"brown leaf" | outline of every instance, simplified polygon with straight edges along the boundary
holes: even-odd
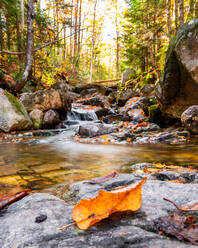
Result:
[[[109,217],[112,213],[126,211],[137,211],[141,206],[141,192],[142,186],[146,181],[146,177],[142,181],[137,184],[129,185],[120,189],[115,190],[108,192],[100,189],[99,195],[94,198],[81,200],[74,208],[73,211],[72,216],[78,227],[83,230],[87,230],[91,226],[105,218]]]
[[[198,211],[198,204],[197,200],[196,202],[193,202],[183,205],[180,207],[175,203],[172,201],[166,198],[163,199],[173,204],[178,210],[183,211]]]
[[[176,213],[171,213],[167,216],[161,217],[154,221],[158,229],[169,235],[171,235],[175,237],[179,240],[186,240],[190,242],[195,245],[198,245],[198,217],[194,216],[182,216]]]
[[[23,190],[25,191],[18,192],[14,194],[10,195],[0,195],[0,210],[9,205],[20,199],[21,199],[27,195],[28,195],[28,194],[30,190]]]
[[[118,171],[113,171],[112,173],[102,177],[94,179],[89,180],[91,181],[89,181],[85,183],[94,184],[100,184],[105,182],[115,177],[119,174]]]

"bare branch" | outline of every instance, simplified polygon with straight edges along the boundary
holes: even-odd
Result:
[[[45,44],[44,45],[34,49],[33,52],[33,53],[38,51],[39,50],[40,50],[50,45],[58,42],[64,39],[65,38],[61,38],[61,39],[51,41]],[[15,52],[4,50],[5,51],[0,51],[0,54],[4,54],[17,55],[22,55],[27,53],[25,52]],[[66,36],[66,39],[75,34],[75,32],[70,35]],[[85,29],[81,29],[80,31],[82,30],[89,29],[87,28],[83,28]]]

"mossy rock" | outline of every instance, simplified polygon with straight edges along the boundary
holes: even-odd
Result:
[[[194,105],[198,105],[198,72],[198,52],[198,41],[197,37],[198,33],[198,19],[187,22],[181,26],[177,33],[170,42],[166,58],[166,62],[163,75],[160,83],[157,88],[156,93],[157,98],[160,105],[160,108],[163,114],[171,118],[180,118],[182,113],[190,106]]]

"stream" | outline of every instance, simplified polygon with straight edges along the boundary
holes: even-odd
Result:
[[[192,141],[191,143],[183,145],[131,145],[127,146],[113,145],[82,144],[72,141],[72,137],[76,132],[81,122],[85,123],[92,121],[98,121],[95,113],[91,110],[85,110],[74,108],[72,112],[68,113],[63,124],[64,128],[62,132],[50,137],[40,137],[36,139],[30,139],[23,142],[15,143],[11,143],[0,142],[0,194],[4,194],[9,192],[14,188],[28,188],[34,191],[53,191],[53,187],[60,184],[70,184],[77,181],[91,179],[91,178],[105,175],[115,170],[122,172],[134,172],[132,165],[145,162],[165,165],[175,170],[176,169],[188,167],[194,168],[198,166],[198,143]]]

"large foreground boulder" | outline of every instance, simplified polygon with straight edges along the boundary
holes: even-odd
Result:
[[[71,110],[71,100],[69,92],[69,87],[66,83],[62,82],[56,82],[52,87],[45,91],[41,90],[33,93],[26,93],[22,94],[20,100],[23,105],[24,105],[28,112],[30,112],[35,109],[38,109],[42,111],[46,111],[50,109],[63,110]]]
[[[181,27],[175,37],[171,40],[167,54],[166,63],[163,77],[158,87],[156,94],[158,99],[161,106],[161,109],[164,114],[173,118],[180,118],[182,113],[190,106],[198,104],[198,62],[198,41],[197,36],[198,24],[198,20],[194,20],[186,23]]]
[[[25,130],[31,128],[32,124],[32,123],[23,105],[11,94],[4,90],[0,89],[0,131],[7,132],[9,132],[13,130]]]
[[[17,202],[0,212],[0,247],[3,248],[64,248],[68,247],[83,248],[91,247],[92,248],[122,248],[120,247],[141,248],[147,247],[152,248],[160,247],[167,248],[190,248],[196,247],[188,243],[179,241],[174,238],[167,237],[165,234],[159,235],[155,222],[160,217],[167,216],[169,211],[175,211],[175,207],[163,200],[164,196],[180,205],[193,201],[197,199],[197,184],[179,184],[154,180],[148,180],[143,187],[142,196],[142,207],[138,212],[129,214],[125,213],[114,215],[109,218],[104,220],[90,228],[90,230],[84,231],[80,230],[74,225],[63,231],[59,231],[58,228],[73,222],[72,217],[72,211],[73,207],[54,196],[39,193],[30,195]],[[80,199],[88,198],[96,196],[100,189],[111,190],[115,187],[125,185],[129,183],[140,181],[144,175],[136,174],[121,174],[116,177],[106,182],[98,184],[90,184],[85,182],[81,182],[74,184],[70,187],[70,194],[66,193],[67,196],[72,195],[75,202]]]

